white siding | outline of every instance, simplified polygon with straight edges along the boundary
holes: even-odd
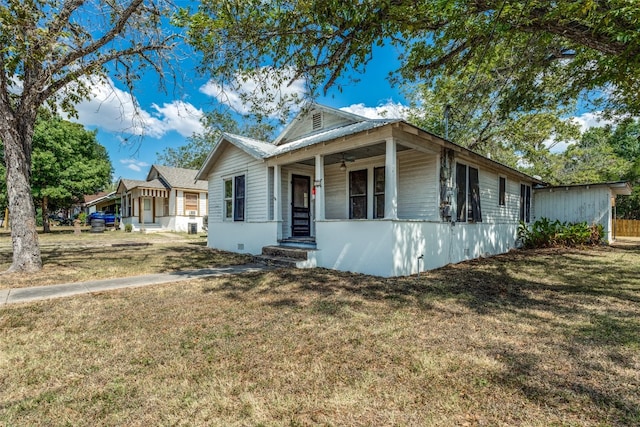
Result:
[[[609,187],[565,187],[567,188],[543,189],[535,191],[535,207],[532,211],[532,218],[536,220],[543,218],[565,222],[573,223],[585,221],[589,224],[598,223],[603,225],[607,240],[612,240],[610,235],[612,218],[611,199],[612,195]]]
[[[268,212],[267,203],[268,194],[266,190],[267,168],[264,162],[257,160],[233,146],[229,145],[224,150],[217,162],[215,167],[208,180],[209,192],[209,222],[223,222],[223,183],[225,179],[240,175],[245,175],[245,221],[266,221]]]
[[[520,186],[520,181],[495,172],[479,169],[481,204],[483,222],[500,223],[519,223]],[[499,206],[499,177],[506,177],[505,200],[505,206]]]
[[[325,166],[325,219],[346,219],[348,215],[347,204],[347,180],[348,175],[347,171],[341,171],[338,164]]]
[[[405,219],[439,220],[439,199],[438,190],[439,186],[438,177],[437,156],[427,154],[413,150],[409,150],[398,153],[398,218]]]

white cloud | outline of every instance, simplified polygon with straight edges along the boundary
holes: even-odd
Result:
[[[85,80],[91,89],[91,95],[90,99],[82,101],[76,105],[78,116],[76,120],[86,126],[95,126],[112,133],[122,133],[134,135],[143,135],[155,138],[162,138],[167,132],[175,131],[184,136],[190,136],[195,132],[202,132],[202,126],[199,120],[203,114],[201,110],[188,103],[181,101],[174,101],[170,103],[164,103],[160,106],[156,104],[151,105],[154,111],[150,113],[140,107],[136,98],[129,93],[116,87],[110,78],[104,79],[93,77]]]
[[[128,159],[120,159],[120,163],[124,165],[126,165],[127,168],[136,172],[141,172],[143,168],[145,168],[149,166],[149,164],[143,161],[140,161],[136,159],[130,158],[126,158]]]
[[[594,127],[603,127],[615,123],[611,120],[602,118],[601,112],[587,112],[570,119],[580,126],[580,132],[583,133],[587,130]],[[550,139],[544,142],[544,143],[552,153],[560,153],[565,152],[569,145],[573,144],[576,141],[557,141],[551,137]]]
[[[230,107],[241,114],[246,114],[256,109],[265,112],[271,117],[275,117],[279,115],[278,107],[283,103],[291,103],[290,108],[298,109],[295,102],[303,99],[306,93],[305,80],[301,79],[292,80],[295,74],[290,70],[283,71],[264,66],[259,73],[250,75],[237,74],[233,81],[224,86],[210,80],[200,88],[200,92],[215,99],[219,102]]]
[[[389,99],[385,104],[381,104],[375,107],[366,107],[363,103],[353,104],[347,107],[340,108],[341,110],[362,116],[372,119],[391,119],[395,118],[406,119],[408,115],[409,109],[408,107],[400,103],[396,103]]]

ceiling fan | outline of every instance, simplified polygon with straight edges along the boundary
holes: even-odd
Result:
[[[341,153],[342,157],[340,168],[341,171],[345,171],[347,169],[346,164],[346,162],[354,162],[355,160],[355,158],[351,157],[346,157],[344,153]]]

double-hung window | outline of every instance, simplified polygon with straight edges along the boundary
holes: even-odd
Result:
[[[349,219],[367,219],[367,176],[368,172],[367,168],[362,170],[354,171],[349,172]]]
[[[505,206],[506,204],[506,178],[504,177],[499,177],[499,198],[498,202],[499,206]]]
[[[374,201],[373,205],[374,209],[374,218],[384,218],[385,210],[385,167],[375,167],[374,170]]]
[[[458,222],[482,222],[479,182],[479,173],[478,169],[458,162],[456,166],[457,203],[456,216]]]
[[[245,175],[240,175],[229,179],[225,179],[223,184],[224,206],[224,211],[223,215],[225,220],[244,221],[245,213]]]
[[[520,189],[520,221],[528,223],[530,222],[531,194],[531,186],[523,184],[521,184]]]

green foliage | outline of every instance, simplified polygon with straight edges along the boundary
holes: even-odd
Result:
[[[576,139],[580,134],[577,125],[570,120],[561,118],[569,111],[565,108],[555,105],[540,111],[516,111],[506,114],[499,111],[495,101],[496,97],[503,86],[503,81],[488,73],[475,75],[476,83],[483,94],[479,99],[468,98],[469,75],[462,80],[458,77],[442,77],[431,87],[424,85],[419,86],[420,90],[408,93],[412,106],[409,111],[409,121],[431,132],[441,136],[512,167],[517,167],[524,159],[527,164],[542,165],[551,154],[545,143],[552,137],[558,140]],[[444,117],[447,113],[447,127],[445,130]],[[533,174],[540,174],[537,170]]]
[[[132,232],[133,227],[132,224],[125,224],[125,229],[124,227],[125,232]]]
[[[58,117],[42,112],[36,124],[33,140],[32,169],[32,178],[31,183],[33,196],[37,200],[47,199],[51,208],[68,208],[85,194],[92,194],[106,187],[111,182],[112,166],[105,148],[97,142],[96,131],[87,131],[81,125],[63,120]]]
[[[394,77],[407,81],[426,81],[428,85],[435,85],[440,78],[454,77],[461,82],[466,81],[467,96],[472,102],[483,99],[485,93],[482,84],[485,75],[492,75],[503,83],[492,99],[500,112],[539,111],[554,105],[570,105],[587,91],[602,94],[602,104],[610,110],[635,114],[640,112],[640,100],[637,96],[637,88],[640,83],[640,10],[635,2],[624,0],[597,2],[590,0],[569,0],[558,2],[489,0],[485,1],[456,0],[420,2],[405,0],[378,2],[359,2],[300,0],[261,1],[202,0],[196,13],[183,9],[175,16],[175,22],[186,27],[191,43],[203,53],[201,69],[220,82],[229,82],[239,73],[257,74],[266,64],[283,72],[282,80],[305,76],[312,91],[349,84],[341,80],[353,70],[364,71],[377,46],[391,44],[398,48],[401,66]]]
[[[86,224],[87,219],[88,215],[84,212],[80,212],[77,216],[77,218],[76,218],[80,223],[81,224]]]
[[[575,223],[569,223],[557,221],[551,221],[547,218],[541,218],[529,226],[523,222],[520,223],[518,231],[518,237],[524,248],[537,248],[567,246],[595,245],[603,243],[604,235],[604,230],[602,224],[595,224],[589,225],[585,222]]]

